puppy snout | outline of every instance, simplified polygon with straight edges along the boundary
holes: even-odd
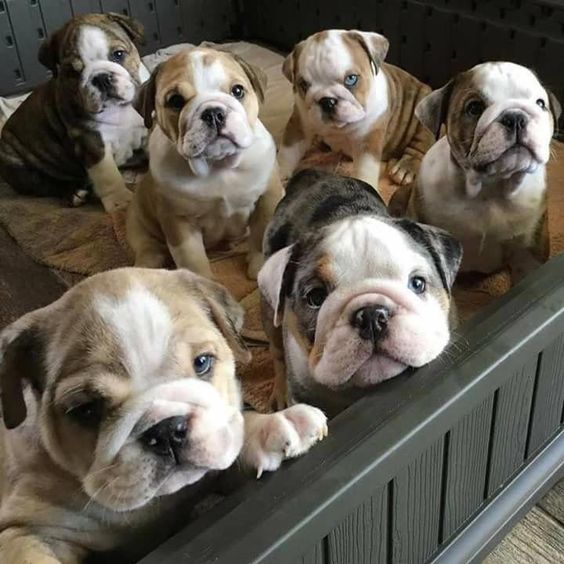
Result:
[[[521,131],[525,128],[528,122],[528,118],[526,114],[522,112],[518,111],[508,111],[503,113],[499,121],[508,131],[512,133]]]
[[[321,108],[324,113],[330,115],[334,113],[338,102],[337,98],[329,97],[325,97],[320,99],[319,104]]]
[[[221,108],[216,107],[214,108],[208,108],[201,113],[201,119],[210,127],[215,129],[219,131],[223,126],[225,122],[226,116],[225,111]]]
[[[389,309],[381,305],[373,305],[363,307],[354,312],[351,322],[352,326],[356,328],[361,338],[375,343],[379,340],[386,330],[391,314]]]
[[[112,76],[108,73],[99,73],[92,78],[92,84],[99,90],[103,93],[108,93],[112,86]]]
[[[150,451],[160,456],[173,458],[178,465],[180,462],[180,451],[186,444],[188,436],[188,419],[184,416],[174,416],[161,421],[144,432],[140,440]]]

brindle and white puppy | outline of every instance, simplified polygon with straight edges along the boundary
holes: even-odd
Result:
[[[118,169],[138,150],[143,148],[147,133],[142,120],[132,106],[137,87],[149,76],[141,61],[135,44],[142,40],[143,28],[137,21],[123,15],[110,13],[76,16],[42,44],[39,53],[39,61],[53,72],[53,77],[33,91],[10,117],[2,129],[0,144],[0,174],[15,190],[24,194],[67,198],[75,205],[83,203],[91,190],[101,199],[105,209],[110,212],[125,206],[131,198]]]
[[[298,174],[291,180],[265,237],[265,264],[258,277],[264,307],[263,314],[265,328],[270,338],[276,373],[275,404],[307,400],[333,415],[363,393],[362,389],[398,375],[409,367],[420,367],[438,356],[449,341],[452,309],[450,292],[461,258],[461,247],[451,236],[442,230],[410,221],[390,218],[383,202],[369,185],[359,180],[309,170]]]
[[[489,62],[477,66],[457,76],[441,89],[435,91],[420,103],[416,111],[419,118],[437,136],[442,125],[446,124],[446,133],[425,156],[419,177],[409,203],[409,214],[422,221],[447,229],[461,241],[464,247],[462,270],[489,273],[507,265],[511,266],[514,282],[540,263],[533,257],[540,240],[539,233],[546,207],[546,164],[549,159],[551,138],[561,110],[560,104],[542,85],[534,73],[525,67],[507,62]]]
[[[149,140],[150,170],[137,190],[128,220],[128,240],[135,253],[136,266],[157,267],[163,266],[171,254],[177,266],[212,277],[205,249],[242,238],[250,227],[248,275],[254,279],[262,264],[262,242],[264,231],[282,194],[282,189],[277,167],[274,141],[258,117],[259,103],[263,101],[266,78],[262,72],[235,55],[205,47],[179,52],[157,68],[141,91],[137,107],[144,117],[148,128],[155,124]]]
[[[390,161],[388,174],[395,183],[404,184],[413,181],[424,153],[433,144],[433,138],[414,117],[415,105],[431,91],[428,87],[401,69],[383,62],[388,50],[388,40],[378,33],[338,30],[329,30],[316,33],[298,44],[284,62],[283,71],[294,87],[295,100],[293,113],[286,128],[279,157],[282,176],[290,176],[316,135],[334,150],[343,152],[353,158],[355,176],[377,188],[381,161]]]
[[[178,519],[178,513],[168,511],[184,502],[182,514],[188,513],[184,486],[198,482],[207,472],[229,468],[241,451],[242,461],[261,471],[277,469],[283,459],[301,454],[326,433],[325,416],[317,409],[302,405],[274,414],[241,413],[241,393],[235,374],[235,360],[248,354],[241,346],[238,333],[242,324],[242,309],[220,285],[186,271],[129,269],[99,274],[74,287],[55,303],[26,315],[0,333],[0,376],[3,423],[0,433],[0,561],[4,563],[29,562],[45,564],[78,563],[91,551],[107,551],[133,538],[155,534],[167,518]]]

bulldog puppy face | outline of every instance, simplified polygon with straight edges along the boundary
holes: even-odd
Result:
[[[43,43],[39,52],[39,61],[52,71],[62,89],[69,94],[69,99],[78,99],[82,108],[89,114],[97,114],[110,107],[131,104],[141,80],[140,71],[141,63],[139,54],[135,45],[143,40],[143,26],[136,21],[120,14],[91,14],[75,17]]]
[[[293,85],[297,101],[307,113],[312,121],[320,125],[328,125],[339,128],[363,120],[379,100],[375,79],[386,56],[389,44],[386,38],[376,33],[339,30],[327,30],[315,34],[298,44],[286,59],[283,66],[283,73]]]
[[[462,167],[489,176],[508,178],[515,174],[531,173],[548,161],[550,153],[550,143],[561,108],[554,96],[544,88],[534,73],[525,67],[510,62],[490,62],[481,64],[458,76],[441,89],[432,93],[420,103],[416,110],[417,117],[437,135],[442,123],[446,124],[447,135],[455,158]]]
[[[261,291],[276,313],[276,325],[284,319],[286,353],[295,368],[306,362],[309,374],[319,383],[335,389],[345,386],[368,386],[396,376],[408,367],[419,367],[431,361],[444,349],[450,338],[449,326],[450,290],[460,263],[462,247],[449,235],[443,231],[406,220],[397,221],[369,216],[356,216],[334,223],[273,254],[266,263],[258,278]]]
[[[155,70],[152,76],[140,92],[136,106],[148,127],[152,127],[154,111],[157,122],[165,134],[176,146],[178,153],[189,162],[194,173],[203,176],[209,173],[208,160],[228,166],[236,166],[242,150],[249,147],[255,139],[255,125],[258,119],[259,101],[263,102],[266,79],[262,72],[235,55],[212,49],[198,48],[181,52],[169,59]]]
[[[30,426],[48,454],[59,466],[75,476],[91,501],[114,511],[126,511],[145,505],[155,497],[169,494],[200,479],[208,470],[228,468],[242,447],[243,426],[239,388],[235,376],[235,354],[246,356],[237,339],[242,322],[242,310],[221,286],[190,273],[135,269],[123,269],[95,276],[76,286],[51,306],[28,314],[0,334],[2,402],[4,422],[9,429],[19,426],[29,413],[23,427]]]

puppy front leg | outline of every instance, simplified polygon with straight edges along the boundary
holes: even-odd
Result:
[[[254,469],[257,473],[259,479],[264,471],[273,471],[279,468],[283,460],[297,457],[305,453],[315,444],[327,436],[328,430],[326,417],[321,410],[306,404],[297,404],[280,412],[269,414],[263,414],[250,411],[244,412],[245,428],[245,434],[244,445],[240,455],[240,460],[244,466]]]
[[[384,139],[384,131],[377,130],[372,133],[358,152],[353,155],[353,176],[368,183],[377,191],[378,191],[380,173]]]
[[[104,207],[107,213],[115,212],[126,208],[129,204],[132,198],[132,194],[127,188],[112,154],[110,150],[106,147],[104,156],[102,160],[88,169],[88,175],[93,184],[94,191],[101,200]]]
[[[247,276],[251,279],[256,280],[259,271],[262,266],[264,258],[262,249],[264,233],[268,224],[272,218],[277,205],[283,196],[283,190],[279,175],[278,167],[275,163],[266,192],[258,200],[249,221],[250,231],[249,238],[248,265]]]
[[[294,105],[293,112],[285,129],[282,142],[278,154],[278,162],[280,169],[280,175],[283,181],[287,181],[291,177],[306,151],[311,143],[311,138],[307,136],[297,107]]]

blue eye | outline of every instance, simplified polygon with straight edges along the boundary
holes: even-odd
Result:
[[[426,286],[426,282],[424,278],[420,276],[411,276],[408,283],[408,288],[416,294],[421,294],[425,292]]]
[[[357,83],[359,78],[359,76],[355,74],[350,74],[350,75],[345,76],[344,83],[346,87],[350,88],[354,87]]]
[[[214,359],[212,355],[208,354],[204,354],[196,357],[193,362],[193,366],[195,371],[197,375],[201,376],[207,374],[210,370],[213,364]]]

